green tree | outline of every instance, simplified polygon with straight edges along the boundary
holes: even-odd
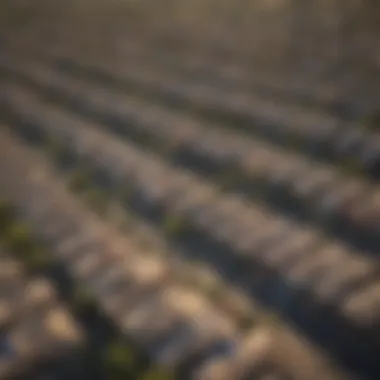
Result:
[[[238,322],[239,327],[244,331],[251,330],[256,323],[255,317],[252,315],[244,315],[240,317],[239,317],[237,322]]]
[[[104,357],[104,365],[107,376],[107,379],[117,380],[115,379],[133,380],[138,378],[137,359],[133,349],[127,347],[124,343],[120,342],[111,342],[107,348]]]
[[[71,299],[71,302],[73,307],[77,313],[83,316],[93,316],[97,314],[97,307],[96,302],[92,296],[87,290],[80,286],[77,286],[73,292]]]
[[[181,234],[185,227],[184,222],[179,215],[173,214],[167,214],[164,219],[163,224],[163,229],[166,234],[170,236],[173,236]]]
[[[10,203],[4,200],[0,201],[0,237],[3,237],[6,232],[9,228],[12,220],[13,215],[13,211],[12,207]]]
[[[140,377],[141,380],[173,380],[176,378],[175,377],[174,373],[170,370],[166,368],[156,366],[152,368],[151,368]]]
[[[89,187],[90,181],[90,176],[87,170],[77,170],[70,175],[68,182],[68,187],[69,187],[71,191],[78,193],[82,192]]]
[[[88,190],[84,195],[87,202],[93,207],[95,211],[103,215],[106,214],[108,207],[107,197],[106,194],[104,194],[102,190],[95,188]]]
[[[373,131],[380,131],[380,111],[379,111],[377,112],[376,112],[364,119],[362,123],[363,128],[366,129]]]
[[[12,223],[9,227],[6,234],[5,240],[11,249],[13,251],[20,255],[25,257],[30,253],[33,248],[33,243],[28,226],[21,223]]]
[[[48,154],[55,158],[59,158],[63,155],[65,150],[61,143],[58,139],[51,137],[46,137],[45,142],[45,147]]]
[[[35,273],[36,272],[40,272],[45,270],[49,268],[52,263],[52,257],[40,246],[36,244],[27,254],[24,258],[24,263],[28,271]]]
[[[228,169],[221,174],[218,179],[218,183],[221,188],[221,189],[226,190],[230,189],[239,184],[244,176],[239,169],[239,168],[235,167],[235,168]]]

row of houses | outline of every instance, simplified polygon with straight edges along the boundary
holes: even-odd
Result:
[[[366,131],[359,125],[346,125],[343,132],[340,123],[331,117],[295,107],[285,106],[282,111],[273,108],[279,106],[268,101],[266,105],[256,99],[243,102],[245,106],[241,105],[241,96],[236,95],[234,101],[226,100],[226,104],[234,107],[234,112],[240,114],[247,108],[254,113],[252,103],[266,115],[260,117],[261,122],[249,123],[249,128],[255,133],[276,143],[279,147],[261,140],[248,139],[234,132],[228,132],[208,123],[163,108],[107,88],[102,88],[97,84],[63,76],[41,67],[37,75],[28,67],[29,75],[34,78],[39,78],[39,82],[71,96],[88,112],[92,111],[94,115],[103,115],[103,120],[115,120],[115,130],[122,135],[135,137],[144,136],[159,145],[167,145],[174,160],[211,176],[236,171],[250,183],[250,192],[259,186],[272,195],[271,203],[278,199],[277,206],[284,194],[288,194],[287,198],[282,200],[284,210],[286,204],[294,210],[298,208],[301,215],[337,224],[345,223],[350,236],[356,231],[361,244],[368,240],[368,235],[360,235],[363,230],[378,234],[376,221],[379,214],[379,192],[376,185],[368,179],[355,177],[356,169],[352,167],[351,177],[344,178],[340,175],[341,167],[334,167],[282,149],[289,144],[306,154],[343,165],[343,170],[347,170],[347,161],[358,161],[375,169],[379,158],[379,144],[374,132]],[[219,99],[220,95],[206,93],[200,88],[199,102],[205,104],[207,98]],[[171,82],[166,78],[162,78],[163,87]],[[175,96],[180,90],[166,90]],[[113,124],[107,123],[106,128],[112,128]],[[226,105],[220,105],[220,109],[227,109]],[[148,76],[144,74],[144,82]]]
[[[378,177],[379,147],[376,133],[363,129],[363,123],[355,121],[346,121],[342,130],[342,120],[320,108],[307,107],[295,101],[277,101],[275,97],[265,96],[242,89],[224,89],[202,80],[197,83],[193,78],[186,80],[183,73],[176,73],[175,69],[167,70],[140,63],[127,71],[116,62],[105,59],[87,62],[84,57],[83,62],[68,58],[68,64],[60,68],[65,74],[76,73],[94,80],[93,86],[97,89],[86,96],[107,104],[111,92],[106,90],[108,97],[101,96],[103,89],[96,88],[97,84],[123,86],[132,90],[136,90],[148,98],[153,98],[166,105],[193,110],[209,119],[226,124],[231,123],[234,129],[240,129],[246,133],[260,136],[276,144],[300,150],[303,154],[315,156],[321,159],[342,165],[352,159],[361,171]],[[57,77],[57,82],[70,92],[76,87],[67,76],[63,79],[50,71],[50,80]],[[127,97],[115,97],[113,99],[113,115],[124,114],[117,105],[121,103],[125,106],[128,102]],[[182,120],[173,121],[173,112],[169,116],[176,125]],[[49,78],[45,72],[43,81]],[[163,118],[163,111],[159,120]]]
[[[182,76],[174,75],[173,70],[168,73],[164,70],[140,65],[126,72],[122,67],[115,67],[106,58],[101,62],[84,64],[68,59],[68,67],[63,66],[61,70],[65,74],[80,74],[84,77],[89,76],[94,80],[92,87],[67,76],[62,76],[45,66],[41,66],[37,59],[33,65],[25,66],[16,53],[13,57],[2,57],[2,66],[33,76],[36,81],[43,85],[49,84],[62,89],[74,96],[81,96],[83,105],[87,103],[83,96],[96,100],[107,108],[111,107],[113,116],[127,116],[129,107],[123,110],[121,104],[125,107],[132,98],[101,89],[97,84],[115,85],[125,83],[125,87],[135,88],[148,97],[181,107],[187,104],[199,113],[214,114],[216,119],[231,120],[235,128],[242,129],[247,133],[252,133],[280,145],[301,150],[303,154],[310,155],[342,165],[349,160],[354,160],[356,165],[365,172],[372,172],[375,176],[379,158],[379,149],[376,133],[370,130],[363,130],[363,124],[356,122],[346,122],[343,129],[340,119],[322,110],[305,107],[294,102],[278,102],[268,97],[241,90],[221,90],[213,86],[184,80]],[[159,112],[159,120],[166,119],[163,128],[169,124],[190,123],[185,116],[175,117],[175,113],[160,112],[153,106],[144,104],[153,112]],[[134,111],[145,106],[142,101],[139,107],[132,103]],[[149,113],[137,114],[140,118],[149,117]],[[192,129],[196,129],[197,122],[193,122]],[[93,90],[86,92],[86,87]],[[81,95],[75,91],[83,91]]]
[[[272,287],[270,298],[266,291],[264,297],[283,313],[295,318],[294,313],[304,307],[322,307],[331,305],[335,313],[354,329],[371,329],[371,325],[367,323],[374,310],[366,306],[361,309],[353,300],[363,297],[370,299],[376,304],[376,262],[371,257],[363,255],[361,251],[325,236],[315,229],[300,225],[240,196],[221,193],[215,185],[189,173],[169,166],[157,156],[140,150],[135,146],[116,139],[89,123],[77,119],[66,112],[54,107],[48,107],[30,94],[22,87],[12,87],[13,91],[8,93],[9,99],[14,99],[18,111],[30,116],[37,115],[36,128],[61,141],[89,166],[104,172],[112,182],[133,193],[128,202],[134,211],[151,219],[162,221],[165,215],[177,215],[193,239],[204,242],[202,254],[215,257],[213,263],[223,262],[222,252],[235,258],[250,270],[244,279],[250,290],[259,284],[252,280],[252,273],[270,272],[266,280],[279,285]],[[301,300],[297,295],[300,291],[310,295],[311,305],[296,304]],[[331,323],[331,331],[339,331],[340,327],[328,321],[331,317],[325,314],[326,326]],[[305,330],[314,328],[305,325]],[[243,276],[239,272],[240,282]],[[277,289],[282,289],[281,296]]]
[[[152,358],[160,363],[177,368],[187,368],[187,373],[191,378],[220,379],[222,375],[241,378],[257,371],[258,378],[269,375],[294,379],[314,378],[319,371],[324,371],[326,378],[339,378],[338,374],[316,349],[294,336],[290,336],[274,325],[259,324],[243,335],[236,326],[236,322],[214,306],[200,293],[182,284],[170,275],[171,264],[167,261],[143,253],[131,235],[123,236],[88,210],[65,189],[64,185],[49,169],[48,165],[27,148],[22,146],[12,137],[4,132],[1,141],[1,161],[0,173],[2,193],[16,205],[19,215],[30,227],[35,234],[50,246],[57,259],[63,263],[80,283],[93,295],[106,314],[110,316],[122,332],[150,354]],[[284,360],[283,347],[287,347],[289,358],[303,354],[307,359],[303,365],[290,365],[291,360]]]
[[[266,121],[262,124],[250,123],[252,130],[261,126],[265,139],[277,133],[274,139],[279,147],[261,140],[248,139],[234,132],[229,132],[203,122],[146,102],[110,89],[101,88],[98,84],[62,75],[42,64],[25,65],[12,59],[3,58],[3,66],[25,76],[43,89],[60,93],[86,115],[90,114],[109,122],[104,125],[107,130],[111,129],[126,137],[146,140],[170,154],[171,159],[202,174],[224,182],[249,196],[253,193],[264,199],[273,208],[315,224],[364,250],[375,251],[378,244],[379,193],[376,183],[359,175],[352,164],[356,154],[362,155],[361,160],[375,167],[379,150],[377,138],[374,132],[364,130],[358,125],[345,126],[344,136],[340,125],[329,116],[310,113],[296,117],[297,112],[290,108],[286,111],[291,122],[281,114],[278,120],[286,120],[286,128],[280,124]],[[343,170],[347,171],[350,164],[352,171],[349,176],[341,176],[342,167],[325,164],[299,154],[284,150],[282,145],[292,141],[308,154],[343,164]],[[265,112],[271,115],[279,114],[276,110]]]
[[[323,109],[338,117],[351,120],[366,116],[376,110],[375,99],[368,90],[357,94],[353,86],[349,91],[331,78],[327,77],[320,80],[311,82],[300,72],[294,73],[284,72],[280,70],[269,70],[266,64],[263,68],[258,61],[246,61],[236,57],[233,50],[228,49],[223,59],[212,55],[209,47],[205,50],[184,49],[180,51],[176,48],[147,44],[144,40],[137,41],[129,36],[120,36],[108,46],[113,51],[108,54],[103,54],[105,47],[101,48],[87,44],[88,49],[74,47],[71,39],[53,45],[47,44],[41,45],[36,37],[29,32],[28,36],[22,36],[18,42],[16,37],[12,41],[7,41],[7,48],[14,51],[16,47],[24,53],[31,52],[47,57],[52,56],[66,63],[73,56],[79,57],[83,63],[92,67],[97,63],[102,69],[106,68],[112,72],[119,72],[126,76],[125,62],[128,62],[128,70],[133,66],[132,70],[138,68],[141,73],[142,66],[150,68],[154,65],[165,71],[178,74],[185,78],[195,81],[206,82],[225,90],[239,90],[250,91],[286,103],[292,102],[304,105],[310,108]],[[107,58],[104,66],[98,64]],[[367,80],[371,77],[369,70]]]

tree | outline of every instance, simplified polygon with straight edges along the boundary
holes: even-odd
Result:
[[[171,370],[161,367],[156,366],[144,373],[140,378],[142,380],[172,380],[176,379],[174,374]]]
[[[30,233],[28,226],[21,223],[12,223],[8,230],[5,238],[7,243],[12,250],[12,251],[16,252],[21,255],[27,255],[33,249],[33,245]]]
[[[184,222],[179,215],[171,214],[169,214],[165,216],[163,223],[163,229],[166,234],[173,237],[177,235],[181,234],[184,228]]]
[[[77,170],[71,174],[69,179],[68,182],[68,187],[69,187],[71,191],[78,193],[83,191],[89,187],[90,181],[90,176],[88,172],[84,170]]]
[[[137,358],[133,350],[121,342],[112,342],[106,349],[104,357],[104,365],[107,376],[107,379],[118,380],[116,379],[131,380],[138,379],[137,372]]]
[[[38,272],[46,270],[50,266],[52,262],[52,258],[42,247],[35,245],[31,250],[31,251],[26,254],[24,258],[24,263],[28,271],[33,272]]]
[[[13,214],[13,210],[11,204],[7,201],[3,200],[1,201],[0,202],[0,236],[3,237],[6,232],[9,228],[12,218]]]
[[[58,139],[51,137],[46,137],[46,141],[45,143],[46,149],[48,153],[54,156],[59,156],[60,154],[63,149],[62,145]]]
[[[78,285],[74,290],[72,295],[71,300],[73,307],[77,313],[83,316],[88,317],[93,316],[97,314],[97,307],[96,302],[90,293],[85,289]]]
[[[108,204],[106,197],[106,195],[99,189],[95,188],[89,190],[84,194],[87,201],[95,210],[98,213],[103,215],[107,212]]]

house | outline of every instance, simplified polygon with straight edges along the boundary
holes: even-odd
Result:
[[[380,283],[378,280],[372,282],[367,285],[355,290],[352,289],[351,294],[341,299],[339,303],[342,311],[349,321],[354,325],[361,329],[371,331],[371,333],[377,341],[379,340],[378,331],[378,323],[380,315]]]
[[[323,261],[327,262],[325,271],[320,271],[319,276],[314,278],[312,284],[312,289],[319,302],[329,304],[329,303],[338,304],[363,285],[371,282],[371,279],[375,280],[377,271],[377,259],[363,256],[361,257],[349,247],[336,245],[331,247],[330,253],[326,257],[326,253],[321,252],[319,265],[323,265]],[[333,263],[329,265],[327,263],[332,261]],[[321,258],[325,255],[325,259]],[[337,257],[334,261],[334,256]]]
[[[8,256],[0,256],[0,268],[9,270],[0,273],[0,379],[33,379],[37,376],[66,374],[79,379],[81,373],[80,356],[83,351],[84,334],[68,312],[58,300],[53,287],[51,283],[45,279],[39,278],[30,279],[25,276],[20,265]]]
[[[236,349],[229,356],[221,355],[216,356],[205,361],[202,366],[193,372],[192,380],[223,380],[232,379],[241,380],[246,379],[250,374],[253,377],[255,371],[258,372],[263,366],[267,360],[273,343],[273,338],[272,333],[264,328],[257,327],[245,337],[241,337]]]

